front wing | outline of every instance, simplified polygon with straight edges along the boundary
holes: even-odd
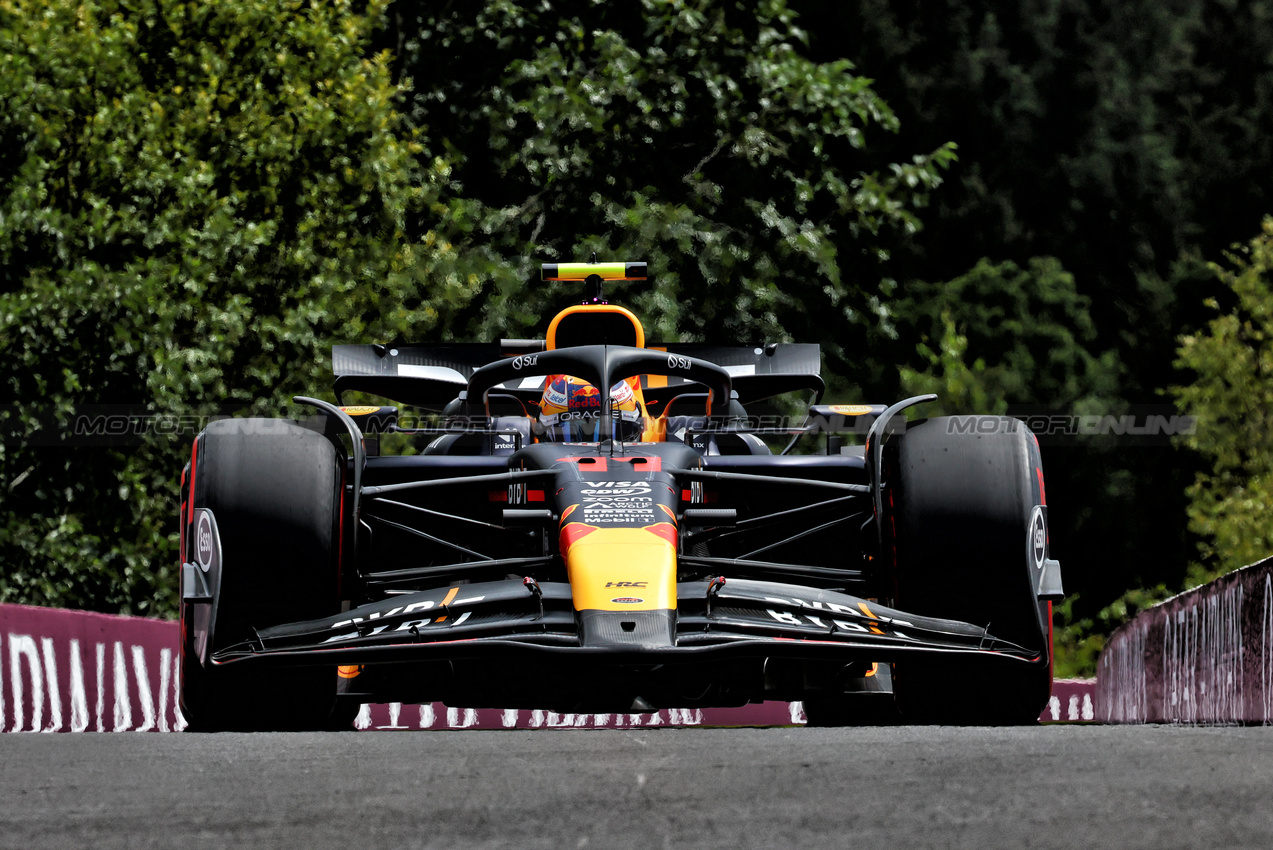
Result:
[[[919,655],[963,655],[1018,664],[1042,663],[1043,654],[996,638],[988,628],[958,621],[916,616],[843,593],[774,582],[720,579],[678,583],[673,637],[662,642],[638,631],[630,642],[616,641],[590,646],[581,642],[569,584],[513,580],[469,584],[402,594],[331,617],[258,629],[252,639],[213,652],[213,664],[361,664],[471,658],[502,654],[539,653],[592,656],[621,663],[651,663],[718,656],[806,657],[881,662]]]

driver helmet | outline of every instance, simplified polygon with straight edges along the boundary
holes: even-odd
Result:
[[[596,442],[611,438],[610,428],[603,427],[602,418],[603,407],[601,393],[596,387],[579,378],[566,375],[553,375],[548,377],[541,401],[539,422],[543,429],[541,439],[551,442]],[[615,426],[613,438],[623,442],[639,441],[644,429],[644,415],[631,383],[640,379],[630,378],[616,383],[610,390],[612,420]]]

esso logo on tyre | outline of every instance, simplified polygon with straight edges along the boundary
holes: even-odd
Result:
[[[209,570],[213,560],[214,548],[214,538],[210,514],[205,510],[200,512],[196,530],[195,548],[196,559],[199,565],[205,572]]]
[[[1047,529],[1043,506],[1036,506],[1031,513],[1028,529],[1027,550],[1031,565],[1037,570],[1042,570],[1045,564],[1047,553]]]

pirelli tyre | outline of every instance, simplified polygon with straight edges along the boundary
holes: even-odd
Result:
[[[183,577],[180,707],[192,731],[303,730],[348,726],[352,719],[336,709],[337,677],[336,668],[300,667],[245,669],[232,664],[219,668],[208,661],[212,652],[250,639],[255,628],[333,615],[339,611],[339,555],[342,467],[335,445],[325,437],[288,420],[240,419],[214,422],[196,439],[190,471],[190,557],[204,574],[197,582],[206,588],[207,599],[191,599]]]
[[[896,605],[906,612],[984,625],[992,635],[1040,653],[1034,664],[988,663],[951,659],[899,661],[893,665],[894,694],[904,722],[1004,725],[1035,723],[1051,694],[1050,604],[1039,599],[1037,569],[1046,553],[1038,554],[1035,541],[1046,538],[1046,505],[1040,453],[1035,438],[1020,421],[1008,417],[960,416],[935,418],[910,426],[899,440],[887,501],[894,525]]]

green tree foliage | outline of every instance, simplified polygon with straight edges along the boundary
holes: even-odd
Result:
[[[1001,415],[1007,413],[1007,402],[992,389],[998,376],[994,368],[988,368],[984,358],[976,356],[972,363],[967,363],[968,337],[961,332],[948,310],[940,315],[940,336],[936,339],[925,337],[916,347],[923,360],[923,370],[904,366],[899,369],[904,395],[936,394],[938,399],[928,403],[924,413],[930,416],[969,412]]]
[[[1081,292],[1113,295],[1093,301],[1093,315],[1103,332],[1115,339],[1123,321],[1145,322],[1151,293],[1138,291],[1135,272],[1152,271],[1165,278],[1182,253],[1220,251],[1264,214],[1271,181],[1269,137],[1273,137],[1273,26],[1273,5],[1267,0],[1130,0],[1126,2],[1037,0],[1006,4],[985,0],[873,0],[844,4],[792,1],[812,39],[814,57],[847,56],[874,70],[876,90],[892,105],[901,122],[901,132],[876,150],[890,156],[889,141],[905,150],[940,139],[959,143],[962,163],[934,202],[926,238],[913,244],[919,277],[938,281],[949,268],[966,269],[988,254],[1022,263],[1036,256],[1054,256],[1077,278]]]
[[[394,108],[400,94],[385,54],[371,55],[368,40],[386,5],[243,0],[114,2],[110,0],[0,1],[0,343],[3,348],[6,438],[0,452],[0,600],[162,614],[174,610],[176,482],[193,433],[150,437],[110,450],[54,444],[78,412],[100,403],[139,404],[152,415],[206,415],[231,404],[272,411],[293,394],[325,386],[331,341],[432,333],[472,296],[477,283],[462,276],[445,232],[418,231],[418,239],[404,238],[411,215],[435,204],[444,164],[430,162]]]
[[[1090,315],[1090,299],[1078,293],[1074,278],[1053,258],[1033,258],[1024,269],[1010,261],[996,264],[983,260],[967,272],[944,284],[912,283],[893,305],[898,317],[905,317],[906,338],[925,340],[918,345],[924,368],[901,367],[902,385],[907,392],[937,392],[948,412],[1004,412],[1009,404],[1066,411],[1112,397],[1118,386],[1117,364],[1111,351],[1098,357],[1090,351],[1098,333]]]
[[[1203,539],[1201,563],[1190,578],[1197,583],[1269,556],[1273,547],[1273,356],[1273,218],[1265,218],[1261,233],[1246,244],[1236,246],[1226,255],[1227,263],[1212,266],[1229,295],[1223,308],[1217,299],[1207,301],[1214,315],[1199,332],[1181,337],[1178,363],[1194,380],[1172,390],[1183,408],[1198,417],[1198,428],[1184,442],[1209,460],[1207,471],[1199,473],[1190,488],[1188,516],[1192,527]]]
[[[476,337],[537,330],[569,294],[526,287],[540,260],[578,260],[597,255],[648,260],[657,282],[652,290],[622,294],[650,319],[652,339],[799,339],[823,342],[841,372],[864,357],[870,337],[893,332],[879,248],[886,233],[901,239],[919,228],[916,212],[955,154],[940,142],[865,169],[869,147],[898,128],[895,115],[848,60],[814,61],[807,57],[808,34],[782,0],[709,0],[549,3],[527,0],[489,1],[404,7],[390,42],[401,45],[402,73],[414,80],[413,118],[453,161],[452,188],[466,198],[467,246],[488,256],[496,280],[470,314],[469,331]]]

